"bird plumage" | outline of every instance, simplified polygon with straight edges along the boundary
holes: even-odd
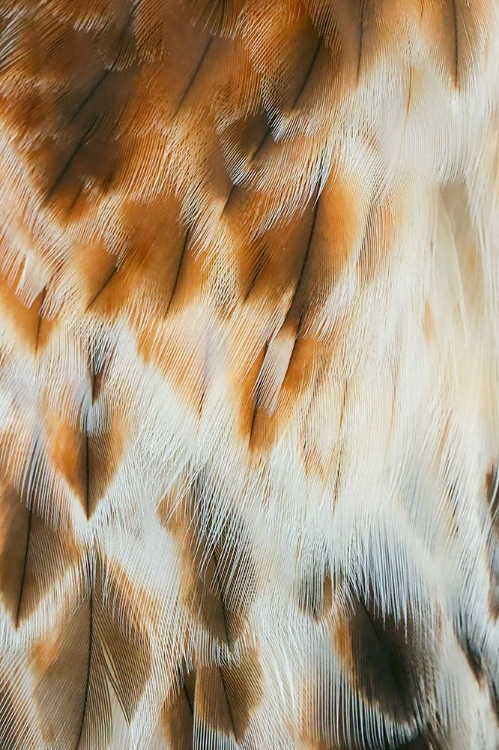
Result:
[[[494,750],[499,746],[499,375],[498,132],[499,98],[499,7],[496,0],[51,0],[4,0],[0,7],[0,742],[2,749],[340,750],[411,749]]]

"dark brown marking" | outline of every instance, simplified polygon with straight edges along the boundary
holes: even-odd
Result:
[[[165,314],[165,318],[166,318],[170,310],[178,285],[182,266],[189,240],[190,232],[191,231],[187,230],[185,236],[184,242],[180,254],[177,269],[176,269],[174,281],[171,293],[166,307]]]
[[[410,623],[397,622],[391,614],[382,614],[373,603],[368,603],[359,597],[353,597],[351,604],[347,605],[346,617],[336,630],[335,639],[336,647],[349,673],[354,688],[358,690],[366,702],[375,704],[386,714],[396,721],[409,723],[414,720],[418,697],[420,670],[424,666],[414,640],[411,636],[412,630]]]

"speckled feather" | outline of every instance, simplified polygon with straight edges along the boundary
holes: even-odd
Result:
[[[499,745],[499,44],[498,0],[272,0],[4,0],[0,7],[0,746],[4,750],[496,750]]]

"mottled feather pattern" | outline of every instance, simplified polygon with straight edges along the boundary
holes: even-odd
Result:
[[[499,745],[499,205],[499,6],[496,0],[228,0],[4,0],[0,8],[0,746],[4,750],[496,750]]]

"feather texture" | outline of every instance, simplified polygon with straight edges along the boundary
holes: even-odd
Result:
[[[494,0],[50,0],[4,0],[0,8],[0,747],[4,749],[170,750],[495,750],[499,745],[499,253],[499,5]]]

